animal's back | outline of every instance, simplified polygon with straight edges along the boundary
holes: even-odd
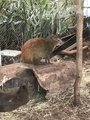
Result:
[[[38,64],[43,57],[45,57],[45,52],[44,51],[46,50],[46,46],[45,43],[46,45],[44,38],[34,38],[32,39],[31,39],[27,41],[26,42],[22,47],[21,50],[21,56],[23,61],[27,63]]]
[[[54,41],[52,37],[47,37],[46,39],[42,38],[33,38],[25,42],[21,49],[21,57],[23,61],[23,62],[28,63],[35,64],[39,64],[39,63],[42,58],[46,58],[47,59],[49,55],[52,51],[57,42],[55,40]]]

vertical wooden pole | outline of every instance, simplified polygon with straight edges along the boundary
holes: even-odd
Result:
[[[83,55],[82,50],[82,36],[83,32],[82,34],[83,30],[83,21],[82,8],[82,4],[81,0],[75,0],[76,6],[76,11],[77,23],[76,32],[77,38],[76,36],[77,42],[77,52],[76,67],[76,78],[74,86],[74,104],[77,105],[80,103],[80,83],[82,79],[82,53]]]
[[[0,45],[0,66],[2,66],[1,54],[1,42]]]

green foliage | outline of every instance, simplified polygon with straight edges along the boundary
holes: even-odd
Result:
[[[1,0],[0,3],[0,41],[4,47],[9,48],[15,49],[17,48],[18,50],[21,46],[27,39],[38,36],[38,37],[43,36],[41,37],[46,37],[47,35],[52,34],[52,33],[61,35],[67,28],[68,26],[72,21],[70,17],[70,15],[67,11],[67,6],[70,6],[70,3],[74,0],[65,0],[65,3],[63,0],[59,0],[60,2],[45,0]],[[14,45],[16,45],[16,48],[15,47],[13,48]]]

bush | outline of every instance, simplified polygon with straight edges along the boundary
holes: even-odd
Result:
[[[45,37],[52,33],[61,35],[68,27],[68,25],[72,22],[72,18],[70,18],[70,15],[68,11],[67,10],[67,6],[69,6],[72,4],[74,4],[73,0],[66,0],[58,2],[54,1],[42,0],[5,0],[1,0],[0,5],[0,41],[2,44],[2,48],[11,48],[20,49],[21,45],[28,39],[34,37]]]

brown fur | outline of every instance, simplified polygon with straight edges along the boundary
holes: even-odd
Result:
[[[45,60],[45,62],[51,62],[49,60],[49,56],[52,51],[58,42],[58,38],[59,39],[57,36],[53,35],[49,36],[45,39],[43,38],[33,38],[25,42],[21,49],[21,57],[23,62],[28,63],[35,64],[39,64],[41,59],[44,58]]]
[[[22,105],[26,104],[29,100],[29,95],[27,87],[25,85],[21,85],[23,86],[20,86],[19,90],[15,93],[11,94],[12,93],[4,93],[0,92],[0,112],[4,112],[11,111],[17,108]]]

